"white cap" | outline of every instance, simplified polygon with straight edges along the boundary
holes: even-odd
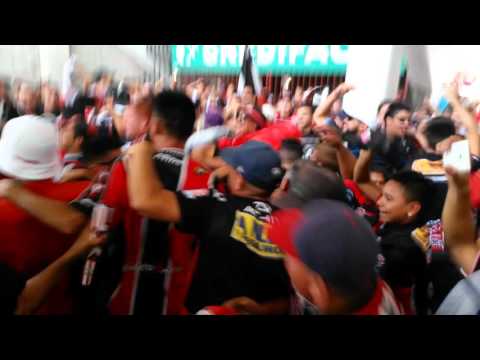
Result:
[[[55,125],[48,120],[38,116],[30,115],[26,115],[17,118],[11,119],[4,127],[0,141],[0,171],[5,174],[19,179],[28,180],[42,180],[56,177],[61,172],[61,164],[57,146],[58,142],[58,134]]]

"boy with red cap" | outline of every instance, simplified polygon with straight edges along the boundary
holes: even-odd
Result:
[[[300,210],[293,208],[277,211],[273,217],[268,238],[287,254],[284,262],[297,296],[292,303],[292,313],[309,315],[330,314],[381,315],[402,315],[402,309],[396,302],[388,285],[380,279],[376,269],[379,251],[374,234],[369,224],[357,215],[345,205],[337,201],[320,199],[312,202]]]

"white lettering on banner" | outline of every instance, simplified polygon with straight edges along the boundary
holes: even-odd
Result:
[[[259,66],[266,66],[270,65],[274,62],[276,49],[276,46],[268,45],[258,45],[257,48],[257,62]]]
[[[249,45],[254,62],[260,70],[265,72],[271,69],[278,71],[286,66],[295,66],[315,69],[334,65],[347,65],[349,57],[350,47],[343,45]],[[242,63],[246,45],[176,45],[174,57],[176,66],[183,68],[193,67],[206,69],[221,68],[231,71],[238,70]]]
[[[220,51],[221,55],[220,64],[222,66],[226,66],[227,64],[227,58],[228,60],[229,65],[233,66],[237,66],[237,46],[233,45],[226,45],[224,46],[220,46]]]
[[[285,59],[287,51],[287,46],[285,45],[282,45],[278,46],[278,64],[280,65],[284,65],[285,63]]]
[[[342,48],[342,45],[331,45],[330,48],[330,55],[333,63],[338,64],[347,64],[348,58],[348,48],[346,49]]]
[[[191,66],[192,61],[195,59],[197,48],[198,50],[198,45],[190,45],[188,48],[188,54],[186,64],[187,66]]]
[[[203,61],[205,65],[209,67],[213,67],[217,66],[218,60],[218,46],[214,45],[204,45],[203,50]]]
[[[289,58],[289,65],[295,65],[296,61],[296,59],[299,55],[303,55],[305,50],[305,45],[292,45],[291,47],[290,45]]]
[[[309,64],[315,61],[318,61],[324,64],[328,64],[329,50],[327,45],[312,45],[307,48],[307,51],[304,62],[305,65]]]
[[[183,66],[184,64],[185,50],[185,46],[183,45],[177,45],[176,48],[176,59],[177,63],[179,66]]]

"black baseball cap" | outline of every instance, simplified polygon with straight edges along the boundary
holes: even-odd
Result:
[[[258,141],[250,141],[238,147],[227,148],[220,151],[219,156],[242,175],[247,182],[261,189],[271,192],[279,185],[285,173],[281,167],[281,160],[279,155],[269,144]]]

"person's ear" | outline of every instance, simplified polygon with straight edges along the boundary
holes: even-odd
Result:
[[[239,191],[243,189],[245,184],[245,182],[244,178],[240,174],[235,171],[231,173],[230,172],[229,176],[232,177],[232,187],[234,191]]]
[[[279,189],[284,192],[287,192],[289,187],[289,179],[285,176],[284,176],[280,184]]]
[[[151,120],[150,125],[150,131],[151,135],[156,135],[165,133],[164,132],[164,127],[162,123],[158,121],[154,120]]]
[[[84,142],[84,137],[82,136],[80,137],[78,137],[74,139],[74,144],[77,146],[82,146],[82,145]]]
[[[409,202],[407,205],[407,214],[409,218],[413,218],[415,216],[420,212],[421,208],[421,204],[417,201],[412,201],[414,202]]]
[[[316,275],[314,279],[310,282],[308,286],[308,290],[312,303],[318,307],[321,312],[326,312],[327,309],[330,302],[330,294],[328,288],[326,284],[320,276]]]

